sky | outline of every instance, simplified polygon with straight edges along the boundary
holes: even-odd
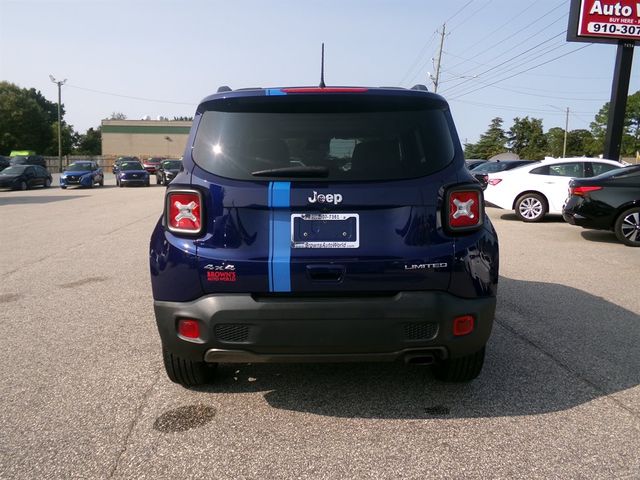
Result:
[[[246,0],[108,0],[0,0],[0,80],[39,90],[47,99],[57,103],[57,87],[48,77],[66,81],[61,90],[66,122],[82,133],[119,111],[130,119],[193,116],[198,102],[224,84],[234,88],[316,85],[320,82],[320,43],[325,42],[325,80],[327,85],[390,86],[410,87],[419,82],[432,89],[443,26],[445,31],[438,92],[448,100],[462,142],[476,142],[494,117],[502,117],[507,130],[515,117],[541,118],[545,129],[564,127],[567,107],[569,111],[569,129],[588,128],[596,113],[610,99],[616,52],[616,45],[566,42],[570,0],[297,0],[250,1]],[[635,57],[629,93],[640,91],[640,59]]]

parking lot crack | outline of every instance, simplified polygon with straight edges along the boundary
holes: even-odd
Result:
[[[116,458],[113,466],[107,477],[109,479],[114,478],[121,465],[127,451],[132,435],[142,416],[144,410],[148,403],[149,399],[159,380],[160,376],[160,368],[156,370],[153,381],[145,391],[136,409],[133,417],[129,425],[121,446],[116,455]]]
[[[538,351],[547,357],[563,370],[592,388],[603,398],[614,403],[615,405],[624,410],[637,420],[640,420],[640,413],[630,408],[612,396],[611,393],[602,388],[597,384],[586,377],[537,343],[518,331],[512,326],[500,321],[496,318],[494,322],[522,341]]]

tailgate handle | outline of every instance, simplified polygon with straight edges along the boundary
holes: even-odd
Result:
[[[307,274],[312,281],[321,282],[338,282],[342,281],[344,274],[346,268],[342,265],[307,265]]]

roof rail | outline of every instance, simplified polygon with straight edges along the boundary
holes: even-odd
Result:
[[[221,86],[217,89],[217,93],[228,92],[232,91],[232,89],[228,86],[224,85],[226,86]]]
[[[427,91],[427,92],[429,91],[427,87],[425,85],[421,84],[417,84],[410,88],[412,89],[410,90]]]

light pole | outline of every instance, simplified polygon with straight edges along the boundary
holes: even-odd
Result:
[[[58,150],[59,168],[59,172],[62,173],[62,158],[61,135],[61,86],[68,80],[66,79],[61,81],[57,81],[52,75],[48,75],[53,83],[57,84],[58,88],[58,110],[57,108],[58,116]]]

